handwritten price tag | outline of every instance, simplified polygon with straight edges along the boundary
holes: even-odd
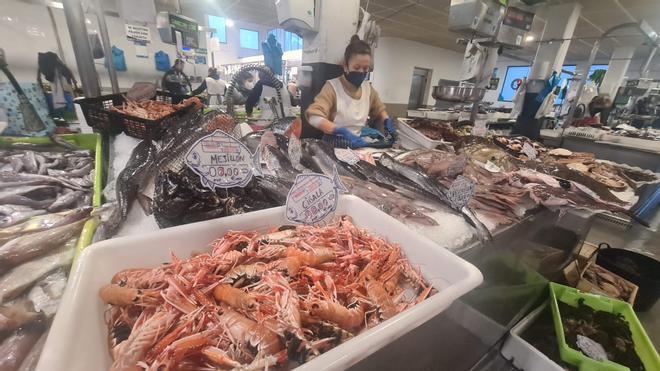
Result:
[[[321,222],[334,212],[337,206],[339,192],[348,192],[341,182],[335,168],[334,176],[332,178],[326,175],[313,173],[297,175],[296,179],[288,194],[286,202],[286,218],[291,222],[311,225]]]
[[[200,176],[201,184],[210,189],[220,188],[245,187],[250,181],[254,175],[261,175],[260,164],[260,146],[253,155],[246,146],[237,139],[226,133],[218,130],[202,138],[193,145],[186,154],[185,162],[188,167]]]
[[[533,146],[526,142],[525,142],[522,147],[521,151],[527,158],[531,160],[535,160],[537,156],[536,150],[533,147]]]
[[[467,205],[472,198],[474,194],[475,190],[475,184],[469,179],[461,175],[459,175],[452,183],[446,193],[451,206],[457,209],[460,209]]]

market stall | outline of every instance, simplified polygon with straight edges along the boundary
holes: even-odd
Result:
[[[617,124],[614,129],[560,126],[576,117],[551,114],[558,83],[551,68],[564,62],[557,45],[568,41],[566,19],[579,17],[579,5],[476,1],[446,1],[450,14],[446,31],[461,36],[452,80],[441,79],[424,93],[411,86],[411,97],[435,99],[435,107],[410,107],[405,118],[390,113],[392,91],[408,87],[383,85],[378,69],[403,53],[378,51],[381,17],[368,2],[282,1],[267,10],[275,17],[261,34],[246,20],[230,31],[228,13],[203,23],[204,4],[190,12],[136,8],[119,1],[120,19],[157,19],[157,37],[183,60],[165,68],[162,85],[134,80],[126,89],[113,82],[113,94],[102,94],[89,45],[81,42],[85,11],[67,2],[64,7],[86,96],[75,99],[79,122],[58,123],[60,132],[81,129],[94,134],[54,134],[38,88],[29,98],[0,102],[0,110],[10,106],[11,135],[0,138],[0,370],[276,369],[325,370],[426,369],[479,370],[659,370],[657,315],[660,259],[657,236],[660,175],[656,131]],[[493,71],[503,51],[515,54],[533,30],[535,11],[552,7],[543,43],[511,110],[483,100],[499,83]],[[184,69],[190,55],[221,56],[236,38],[237,63],[221,63],[227,76],[225,95],[212,103],[194,92]],[[300,84],[291,97],[286,83],[292,66],[282,62],[282,48],[275,35],[293,34],[308,46],[295,66]],[[133,25],[126,30],[138,56],[154,41],[147,26]],[[642,116],[624,112],[613,116],[630,124]],[[116,80],[114,54],[106,57],[110,78]],[[104,17],[102,4],[87,10]]]

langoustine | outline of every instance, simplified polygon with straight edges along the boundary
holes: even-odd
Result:
[[[210,251],[184,260],[172,255],[170,263],[154,268],[129,269],[116,274],[110,284],[100,290],[100,297],[109,307],[105,318],[109,329],[109,348],[114,361],[112,370],[164,370],[178,365],[192,368],[237,367],[260,369],[278,364],[286,367],[289,361],[303,363],[330,349],[340,343],[422,301],[435,291],[406,259],[399,247],[356,227],[349,217],[343,217],[324,227],[298,226],[284,226],[264,234],[232,231],[212,243]]]

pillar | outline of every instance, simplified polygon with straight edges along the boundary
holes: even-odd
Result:
[[[359,14],[359,0],[316,0],[316,6],[315,10],[320,16],[316,18],[319,23],[317,33],[303,33],[302,67],[312,70],[311,86],[301,87],[301,109],[303,125],[302,130],[302,137],[320,137],[322,133],[307,123],[305,116],[305,111],[313,101],[327,80],[340,76],[343,72],[343,53],[350,40],[351,36],[356,33]]]
[[[608,69],[601,85],[600,92],[603,94],[608,94],[613,100],[615,96],[618,88],[622,84],[628,70],[630,63],[635,51],[636,47],[632,46],[622,46],[614,49],[608,65]]]
[[[570,40],[565,40],[573,37],[574,30],[581,12],[582,7],[578,2],[557,5],[548,7],[545,13],[547,15],[545,27],[537,51],[530,73],[529,79],[546,79],[551,75],[552,71],[560,72],[564,62],[570,44]],[[564,41],[542,42],[548,40],[564,40]]]
[[[82,6],[82,0],[64,0],[63,4],[66,21],[71,40],[83,90],[86,97],[96,97],[100,96],[100,87],[92,53],[87,33],[85,22],[85,17]]]
[[[512,130],[512,134],[525,136],[533,140],[539,139],[542,120],[537,120],[535,116],[542,103],[539,93],[545,88],[547,80],[554,71],[560,73],[573,35],[582,7],[578,2],[550,6],[545,9],[546,23],[528,79],[522,109]]]

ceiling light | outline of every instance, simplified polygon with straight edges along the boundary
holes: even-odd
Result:
[[[60,9],[63,9],[63,3],[61,2],[50,1],[46,4],[49,6]]]
[[[225,25],[228,27],[233,27],[234,25],[234,21],[230,19],[226,19]]]
[[[527,37],[526,35],[525,41],[527,42],[531,42],[535,40],[535,37],[532,35],[528,35]]]

